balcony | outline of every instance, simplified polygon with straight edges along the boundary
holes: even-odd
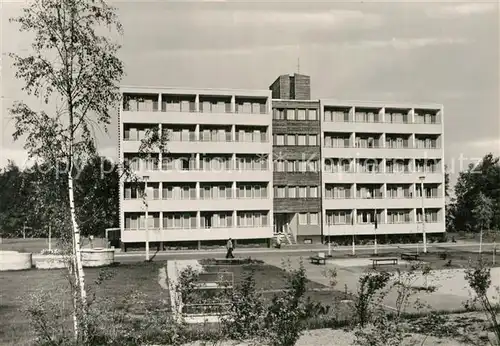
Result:
[[[148,170],[144,169],[133,172],[138,176],[148,176],[150,181],[164,181],[187,182],[217,182],[221,181],[225,182],[230,181],[254,181],[267,182],[272,181],[273,176],[273,172],[271,169],[261,170],[204,170],[200,169],[186,170],[182,170],[178,169],[174,170]]]
[[[273,226],[263,226],[261,227],[242,227],[222,228],[200,229],[164,229],[150,230],[148,233],[150,243],[151,242],[185,241],[224,240],[231,238],[236,239],[250,239],[273,238]],[[123,230],[121,237],[122,242],[145,242],[146,238],[146,232],[141,230]]]
[[[422,223],[407,223],[395,224],[379,223],[376,232],[373,224],[357,224],[353,225],[349,224],[345,225],[325,225],[323,234],[326,236],[363,235],[375,235],[375,231],[377,235],[390,234],[422,234]],[[445,232],[445,225],[442,221],[437,223],[426,223],[425,227],[426,233],[440,233]]]

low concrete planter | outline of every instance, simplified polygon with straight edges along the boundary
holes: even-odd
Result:
[[[15,251],[0,251],[0,271],[5,271],[24,270],[32,268],[32,253],[23,253]]]
[[[64,256],[62,255],[40,255],[35,258],[35,267],[38,269],[60,269],[67,268],[68,264],[65,260]]]
[[[82,263],[83,267],[97,267],[108,266],[114,263],[115,251],[114,247],[110,249],[98,248],[92,249],[82,249],[81,251],[82,259]]]

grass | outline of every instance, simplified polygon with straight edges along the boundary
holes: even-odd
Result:
[[[64,306],[70,307],[71,302],[69,293],[66,289],[68,285],[67,274],[66,270],[29,270],[16,272],[0,272],[1,287],[0,292],[0,345],[28,345],[32,336],[28,316],[24,313],[24,309],[27,305],[27,297],[31,294],[41,290],[48,291],[54,294],[53,300],[59,302]],[[148,301],[155,302],[162,300],[168,300],[168,292],[162,289],[158,283],[158,270],[164,263],[140,263],[136,264],[127,264],[119,265],[114,271],[114,276],[104,281],[96,291],[94,282],[99,276],[100,269],[89,268],[85,269],[88,291],[94,291],[98,297],[121,298],[126,297],[136,290],[145,294]]]
[[[30,252],[34,254],[38,254],[44,249],[48,249],[48,238],[28,238],[24,239],[20,238],[3,238],[0,244],[0,251],[9,251]],[[105,247],[105,239],[99,238],[94,238],[93,243],[94,247]],[[58,240],[54,238],[51,241],[51,245],[52,249],[58,248]],[[82,246],[88,246],[90,241],[86,238],[82,238]]]
[[[236,287],[241,283],[245,276],[252,272],[253,272],[257,290],[274,290],[286,288],[286,279],[285,272],[281,269],[274,266],[263,264],[251,264],[249,265],[234,265],[204,266],[204,270],[209,273],[224,272],[232,272],[234,276],[234,283]],[[308,289],[319,288],[324,288],[325,286],[309,280],[308,285]]]
[[[47,291],[53,294],[52,299],[69,309],[71,302],[68,288],[67,272],[63,270],[33,270],[10,272],[0,272],[0,281],[2,285],[0,292],[0,345],[28,345],[33,336],[30,328],[28,315],[23,311],[27,306],[29,295],[41,291]],[[87,286],[91,297],[93,291],[97,297],[103,297],[120,300],[128,297],[134,292],[141,292],[146,298],[145,303],[157,303],[161,301],[169,302],[169,296],[168,291],[162,289],[158,282],[159,269],[165,266],[165,262],[122,264],[115,267],[105,269],[89,268],[85,270]],[[238,285],[246,274],[254,272],[258,290],[271,291],[263,294],[266,300],[271,298],[273,294],[285,287],[285,272],[281,269],[267,264],[250,264],[246,265],[204,266],[208,272],[230,271],[234,273],[235,284]],[[335,306],[339,300],[344,298],[344,293],[337,291],[320,292],[310,291],[306,295],[311,297],[313,301]],[[108,272],[112,276],[105,280],[97,288],[94,282],[102,272]],[[309,281],[308,289],[325,288],[320,284]]]

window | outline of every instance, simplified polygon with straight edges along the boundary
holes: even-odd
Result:
[[[285,187],[283,186],[278,186],[276,190],[276,197],[279,198],[284,198],[286,197],[285,192]]]
[[[306,120],[306,110],[304,109],[298,109],[297,112],[297,120]]]
[[[285,170],[285,161],[283,161],[279,160],[274,163],[274,171],[279,172],[284,172]]]
[[[299,225],[307,225],[308,217],[307,213],[299,213],[299,217],[298,221]]]
[[[328,110],[325,110],[324,113],[324,121],[327,122],[332,122],[333,120],[332,115],[332,111]]]
[[[285,118],[285,113],[283,109],[274,109],[273,114],[273,119],[276,120],[284,120]]]
[[[243,227],[259,227],[266,226],[267,224],[267,214],[263,212],[238,212],[238,226]]]
[[[350,224],[351,222],[350,211],[342,210],[334,210],[336,211],[331,211],[327,212],[326,217],[326,224],[329,225],[341,225]]]
[[[305,146],[306,144],[306,135],[298,135],[298,140],[297,145],[301,146]]]
[[[296,198],[297,196],[296,192],[297,190],[296,186],[288,186],[288,197],[291,198]]]
[[[287,109],[286,112],[286,120],[295,120],[295,109]]]
[[[275,145],[279,146],[283,146],[285,145],[284,136],[284,135],[277,134],[279,135],[275,135]]]
[[[305,161],[299,160],[301,161],[296,161],[296,172],[306,172],[307,162]]]
[[[310,213],[309,216],[309,224],[312,225],[318,225],[318,213]]]
[[[318,170],[319,165],[317,160],[315,161],[308,161],[307,164],[307,171],[312,172],[317,172]]]
[[[286,161],[286,171],[289,172],[294,172],[295,170],[295,161]]]
[[[310,120],[314,121],[318,119],[317,114],[317,110],[315,109],[309,109],[308,112],[308,120]]]
[[[292,146],[296,145],[296,136],[294,135],[287,135],[287,144],[288,146]]]
[[[308,145],[311,146],[316,146],[317,144],[317,135],[309,135],[309,140]]]
[[[318,196],[318,187],[316,186],[310,186],[309,191],[309,197],[312,198],[317,198]]]
[[[307,196],[307,187],[305,186],[299,186],[299,198],[306,198]]]
[[[388,210],[387,213],[388,223],[409,223],[410,221],[410,211],[402,210]]]

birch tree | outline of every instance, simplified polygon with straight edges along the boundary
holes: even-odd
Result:
[[[72,230],[72,257],[71,274],[74,279],[74,317],[75,339],[81,338],[84,333],[84,320],[87,303],[85,280],[80,251],[80,230],[75,207],[74,180],[78,170],[77,162],[96,153],[94,133],[97,129],[106,131],[110,121],[112,109],[117,107],[120,97],[118,85],[123,75],[123,64],[116,55],[120,45],[101,33],[122,34],[122,28],[114,9],[101,0],[35,0],[28,3],[19,17],[11,18],[10,21],[18,24],[20,32],[29,32],[33,37],[30,52],[25,57],[11,52],[16,78],[24,81],[23,91],[38,98],[55,110],[51,111],[34,110],[23,101],[16,101],[9,111],[15,123],[14,140],[25,138],[25,148],[31,157],[41,158],[44,162],[53,164],[57,171],[60,162],[64,162],[67,172],[63,172],[67,180],[68,195],[67,202],[70,213]]]

